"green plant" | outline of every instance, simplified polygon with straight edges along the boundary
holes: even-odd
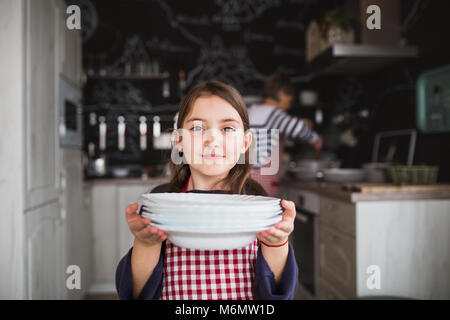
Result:
[[[341,9],[336,9],[334,10],[330,10],[325,12],[320,25],[321,33],[322,37],[326,40],[328,31],[332,25],[337,25],[345,31],[347,31],[358,23],[358,19],[359,17],[357,13],[353,11],[349,10]]]

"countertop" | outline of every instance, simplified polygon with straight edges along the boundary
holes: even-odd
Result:
[[[308,182],[297,181],[292,178],[284,178],[280,181],[281,187],[290,187],[297,188],[300,190],[309,191],[338,200],[353,203],[364,201],[387,201],[410,200],[425,200],[446,199],[450,199],[450,189],[442,190],[434,190],[419,192],[404,191],[384,193],[364,193],[356,191],[343,190],[343,184],[330,183]]]
[[[406,191],[383,193],[364,193],[356,191],[343,190],[343,184],[330,183],[308,182],[298,181],[290,177],[285,177],[280,182],[281,186],[285,188],[297,188],[300,190],[308,191],[328,197],[346,202],[354,203],[362,201],[386,201],[409,200],[423,200],[450,199],[450,189],[442,190],[435,190],[423,192],[412,192]],[[113,185],[139,184],[142,185],[157,185],[170,182],[168,177],[150,177],[146,179],[136,178],[101,178],[84,180],[82,185],[88,186],[104,184]]]

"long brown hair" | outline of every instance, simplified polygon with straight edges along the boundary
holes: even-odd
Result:
[[[228,102],[239,114],[243,123],[245,133],[250,128],[247,108],[239,92],[232,86],[216,80],[212,80],[199,83],[191,88],[181,103],[177,123],[177,128],[182,128],[185,119],[191,110],[196,99],[202,96],[209,96],[213,95],[221,98]],[[251,170],[253,166],[250,162],[250,147],[245,153],[245,163],[238,163],[230,170],[228,176],[217,183],[223,183],[230,186],[232,194],[250,194],[267,196],[267,193],[261,185],[250,177]],[[170,160],[171,178],[168,188],[170,192],[180,192],[186,184],[191,173],[188,163],[176,164]]]

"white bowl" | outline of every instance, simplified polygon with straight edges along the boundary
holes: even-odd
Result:
[[[149,204],[142,200],[142,205],[144,206],[144,210],[148,212],[162,212],[166,213],[179,214],[183,215],[187,213],[206,213],[210,214],[223,213],[235,214],[252,213],[269,213],[278,211],[283,208],[279,204],[275,205],[265,206],[230,206],[214,204],[208,206],[204,205],[200,205],[180,204],[176,206],[165,205],[161,205]]]
[[[179,209],[149,208],[145,208],[142,210],[142,214],[153,214],[164,215],[171,218],[183,218],[187,217],[196,219],[199,218],[211,217],[212,218],[222,218],[226,219],[233,218],[233,219],[240,218],[249,218],[268,217],[283,212],[282,208],[277,208],[269,210],[247,210],[239,208],[232,210],[230,208],[220,207],[213,207],[209,208],[204,208],[196,210],[186,209]]]
[[[166,217],[162,215],[147,215],[143,217],[149,218],[155,223],[166,226],[178,226],[188,228],[217,228],[221,229],[234,228],[250,228],[269,225],[274,224],[282,220],[282,216],[278,214],[268,217],[252,219],[209,219],[211,218],[203,219],[171,219]]]
[[[212,233],[192,233],[180,231],[168,231],[168,237],[171,242],[180,247],[192,249],[207,250],[220,250],[241,248],[247,246],[255,240],[257,232],[224,233],[210,234]]]
[[[145,193],[140,198],[150,201],[149,203],[173,206],[174,205],[182,204],[187,205],[204,205],[208,206],[215,205],[238,206],[244,206],[273,205],[280,204],[281,200],[277,198],[271,197],[248,195],[226,194],[191,193]]]

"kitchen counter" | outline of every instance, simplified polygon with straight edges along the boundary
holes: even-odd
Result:
[[[295,180],[295,179],[286,177],[281,180],[280,184],[286,187],[293,187],[312,192],[335,199],[347,202],[353,203],[365,201],[386,201],[409,200],[423,200],[446,199],[450,199],[450,188],[445,188],[445,190],[412,191],[408,190],[394,191],[379,193],[364,193],[356,191],[344,190],[343,184],[333,183],[305,182]]]

